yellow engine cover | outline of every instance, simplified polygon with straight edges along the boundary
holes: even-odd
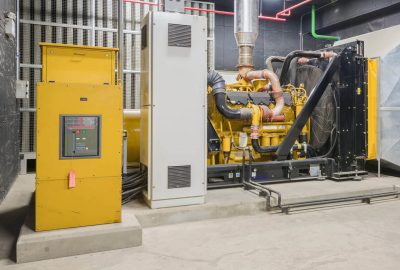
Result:
[[[219,113],[215,105],[215,101],[210,89],[208,89],[208,117],[215,131],[221,142],[221,150],[208,153],[208,165],[243,163],[243,150],[237,147],[239,144],[239,133],[245,133],[248,139],[247,146],[251,147],[251,120],[232,119],[234,120],[227,119]],[[281,113],[285,117],[284,121],[270,122],[266,121],[262,122],[260,126],[259,141],[261,146],[275,146],[279,145],[286,135],[307,100],[307,93],[302,84],[297,87],[290,85],[283,86],[283,94],[292,101],[285,105]],[[266,80],[254,80],[252,83],[241,80],[235,83],[226,85],[226,92],[241,93],[245,94],[248,93],[257,92],[265,86],[267,82]],[[257,162],[270,161],[274,159],[271,153],[262,155],[253,149],[252,154],[252,158]],[[248,100],[248,104],[236,103],[238,104],[227,103],[231,109],[250,108],[253,104]],[[309,140],[310,121],[302,130],[302,133],[306,134]],[[245,160],[249,160],[251,158],[246,151]],[[267,106],[272,109],[276,106],[271,103]],[[294,158],[300,159],[296,152]]]

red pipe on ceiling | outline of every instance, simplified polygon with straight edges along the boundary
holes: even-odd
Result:
[[[258,18],[262,20],[266,20],[275,21],[285,22],[287,20],[284,18],[279,18],[279,16],[283,16],[287,17],[291,15],[291,10],[292,10],[308,3],[312,2],[312,0],[306,0],[304,1],[299,3],[283,10],[279,12],[275,15],[275,17],[268,16],[264,16],[260,15]],[[185,10],[196,11],[210,13],[233,16],[234,12],[221,11],[215,10],[203,9],[199,8],[185,7]],[[127,2],[146,5],[158,6],[158,3],[150,2],[146,1],[132,0],[125,0],[123,1]]]
[[[280,14],[280,16],[284,16],[288,17],[291,16],[291,11],[288,11],[288,13],[284,13]]]
[[[229,15],[234,15],[234,12],[228,12],[224,11],[212,10],[198,8],[194,8],[186,7],[185,10],[197,11],[201,12],[205,12],[218,14]],[[283,18],[272,17],[268,16],[258,16],[259,19],[263,20],[267,20],[284,22],[287,20]]]
[[[281,16],[290,16],[290,11],[299,7],[308,3],[310,3],[313,1],[311,0],[306,0],[304,1],[303,1],[290,7],[285,9],[281,11],[276,14],[276,17]],[[286,13],[289,12],[289,15]]]
[[[264,20],[277,21],[282,22],[286,22],[286,19],[282,18],[275,17],[265,16],[260,16],[262,15],[258,16],[259,19]]]

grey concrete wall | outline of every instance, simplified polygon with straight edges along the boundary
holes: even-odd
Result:
[[[364,41],[364,53],[366,57],[370,58],[383,57],[394,49],[400,45],[400,25],[396,25],[391,27],[368,33],[341,40],[335,42],[335,46],[344,44],[352,42],[359,40]],[[386,42],[382,42],[383,39]]]
[[[319,15],[320,15],[317,24],[317,28],[321,28],[336,27],[338,23],[345,23],[349,21],[353,21],[359,19],[365,18],[366,21],[370,21],[375,14],[387,15],[389,13],[393,12],[397,7],[397,11],[400,5],[400,0],[340,0],[333,5],[328,8],[322,10]]]
[[[318,34],[339,36],[343,39],[383,29],[400,24],[400,0],[340,0],[322,9],[317,11],[316,29]],[[321,41],[313,39],[309,34],[310,30],[310,13],[311,7],[307,5],[298,10],[286,23],[280,22],[260,21],[260,31],[255,50],[255,64],[256,68],[260,68],[264,67],[264,60],[271,55],[285,55],[291,51],[300,48],[300,41],[299,37],[300,27],[300,17],[305,13],[303,22],[304,44],[304,49],[309,50],[319,49],[334,43],[331,41]],[[220,15],[216,15],[216,24],[215,29],[216,43],[216,53],[215,57],[216,65],[216,69],[223,70],[236,70],[238,52],[233,32],[233,16]],[[268,14],[272,14],[281,8],[275,3],[265,3],[263,13]],[[233,11],[233,6],[226,1],[212,1],[216,3],[216,9]],[[329,2],[319,1],[316,3],[320,7]]]
[[[316,27],[318,34],[339,36],[341,39],[345,39],[383,29],[400,24],[400,0],[353,0],[347,1],[341,0],[331,5],[318,11],[317,10]],[[315,49],[320,48],[333,42],[316,41],[312,39],[310,35],[305,35],[304,40],[304,49]],[[310,29],[310,15],[304,16],[303,33],[309,33]]]
[[[298,49],[299,45],[299,30],[298,26],[299,22],[297,18],[291,18],[286,22],[260,21],[259,35],[256,44],[254,55],[255,68],[259,69],[265,67],[265,59],[272,55],[285,55],[294,50]],[[238,51],[234,35],[234,20],[233,16],[223,15],[216,15],[215,28],[215,67],[219,70],[236,70],[236,67],[238,59]]]
[[[2,0],[0,3],[0,203],[7,193],[16,176],[19,164],[19,134],[18,130],[19,126],[19,114],[17,108],[17,102],[15,98],[16,64],[15,58],[16,50],[16,39],[6,37],[4,30],[5,19],[4,14],[10,11],[16,13],[16,1],[12,0]]]

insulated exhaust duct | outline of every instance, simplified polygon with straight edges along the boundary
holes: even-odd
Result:
[[[238,68],[247,67],[251,68],[254,66],[253,61],[253,51],[258,34],[259,24],[258,20],[259,10],[259,0],[235,0],[234,5],[234,10],[235,14],[234,19],[234,30],[236,41],[239,49],[239,53]]]

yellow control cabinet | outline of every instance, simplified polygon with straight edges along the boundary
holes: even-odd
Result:
[[[121,196],[122,140],[123,136],[122,117],[122,90],[120,84],[115,82],[115,65],[116,49],[42,43],[43,65],[42,82],[37,84],[37,125],[36,134],[37,138],[36,199],[36,231],[48,230],[117,222],[121,222]]]

